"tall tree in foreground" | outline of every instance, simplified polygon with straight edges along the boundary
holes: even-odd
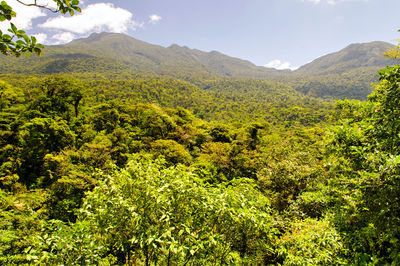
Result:
[[[237,180],[229,185],[206,186],[200,178],[183,166],[167,167],[165,161],[161,160],[152,161],[145,157],[134,156],[125,168],[104,176],[95,189],[87,194],[77,222],[72,228],[64,228],[68,234],[56,235],[63,232],[50,225],[53,239],[46,241],[39,237],[31,251],[32,262],[47,264],[69,264],[84,258],[88,264],[96,264],[114,258],[119,264],[134,265],[208,265],[212,264],[219,265],[254,265],[266,263],[270,260],[277,233],[267,198],[262,195],[252,181],[247,179]],[[85,235],[82,235],[82,241],[75,241],[65,246],[70,236],[80,232],[85,225]],[[85,250],[78,247],[86,242]],[[48,233],[44,233],[42,237],[48,237]],[[78,248],[80,252],[73,252]]]
[[[339,198],[337,208],[335,212],[337,226],[341,229],[357,263],[387,263],[400,264],[400,197],[400,64],[382,69],[379,73],[379,83],[375,85],[375,90],[369,97],[368,102],[346,101],[339,102],[338,106],[342,109],[342,121],[332,138],[332,150],[334,155],[332,159],[332,184]],[[391,53],[396,56],[396,51]]]

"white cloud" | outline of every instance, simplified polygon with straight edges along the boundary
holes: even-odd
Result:
[[[16,25],[18,29],[28,30],[32,28],[32,20],[39,17],[46,16],[42,9],[35,7],[31,7],[23,5],[14,0],[7,0],[7,4],[13,8],[13,9],[16,13],[16,17],[12,18],[11,22]],[[5,20],[7,21],[0,22],[0,28],[4,33],[10,26],[10,21]]]
[[[319,4],[320,2],[320,0],[302,0],[302,2],[312,2],[314,4]]]
[[[73,34],[69,32],[65,32],[57,34],[56,34],[52,36],[52,39],[58,40],[52,44],[61,44],[70,42],[77,37]]]
[[[47,34],[43,33],[38,33],[40,34],[34,34],[35,38],[36,36],[37,42],[42,44],[46,42],[47,38]]]
[[[150,18],[149,22],[153,24],[155,24],[159,22],[162,18],[161,16],[154,14],[153,14],[149,16],[149,20]]]
[[[51,18],[39,26],[43,28],[61,30],[72,32],[78,34],[83,34],[95,31],[108,31],[120,33],[126,32],[130,29],[134,29],[143,25],[133,20],[133,14],[128,10],[116,7],[111,3],[96,3],[88,6],[81,11],[83,12],[72,17],[59,17]]]
[[[298,67],[293,66],[290,62],[282,62],[281,60],[277,59],[272,61],[263,66],[270,68],[274,68],[280,70],[288,69],[292,70],[296,70]]]

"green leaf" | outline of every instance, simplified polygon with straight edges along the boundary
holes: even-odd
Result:
[[[25,41],[26,43],[30,43],[30,40],[28,36],[27,35],[23,35],[22,37]]]
[[[13,23],[9,23],[11,24],[11,28],[14,33],[17,33],[17,28]]]
[[[42,54],[42,50],[36,47],[35,46],[34,51],[38,56],[41,56]]]
[[[7,34],[3,34],[2,37],[3,42],[9,42],[13,39],[12,38],[11,36]]]

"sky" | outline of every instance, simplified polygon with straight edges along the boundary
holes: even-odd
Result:
[[[88,36],[94,32],[115,32],[127,34],[137,39],[166,47],[175,44],[209,52],[215,50],[234,57],[248,60],[257,65],[283,69],[287,68],[294,69],[326,54],[338,51],[352,43],[363,43],[373,41],[384,41],[397,44],[400,26],[400,0],[126,0],[106,1],[88,0],[80,1],[81,12],[72,17],[67,15],[55,14],[45,9],[23,6],[15,0],[5,0],[18,14],[12,21],[19,29],[23,29],[29,34],[35,35],[42,44],[64,44],[74,39]],[[38,0],[39,3],[54,9],[54,2],[50,0]],[[5,31],[10,22],[0,22],[0,30]],[[28,4],[35,0],[20,0]]]

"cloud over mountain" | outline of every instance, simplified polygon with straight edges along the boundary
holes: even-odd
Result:
[[[294,66],[289,62],[282,62],[281,60],[277,59],[271,61],[265,65],[263,66],[270,68],[274,68],[280,70],[288,69],[293,70],[295,70],[299,67]]]
[[[72,17],[59,17],[51,18],[39,26],[43,28],[56,30],[67,31],[78,34],[84,34],[95,31],[108,31],[120,33],[126,32],[130,29],[134,29],[142,26],[142,24],[134,20],[131,12],[122,8],[116,7],[111,3],[98,3],[96,4],[89,5],[83,9],[81,14],[77,14]]]

